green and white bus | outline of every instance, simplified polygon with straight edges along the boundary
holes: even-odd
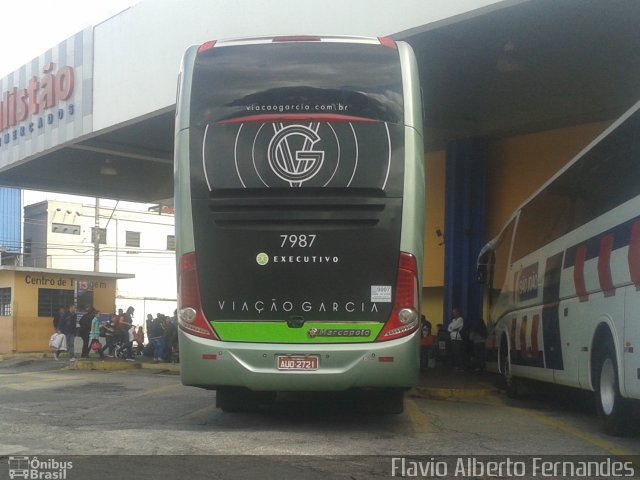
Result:
[[[217,405],[225,411],[247,409],[276,392],[363,390],[366,398],[390,411],[402,412],[403,391],[416,383],[419,373],[419,330],[424,210],[424,178],[421,98],[416,60],[409,45],[383,38],[301,36],[259,38],[211,42],[189,48],[184,55],[179,79],[175,145],[175,195],[179,298],[179,337],[182,384],[216,390]]]

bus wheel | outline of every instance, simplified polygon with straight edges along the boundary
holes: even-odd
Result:
[[[506,393],[509,398],[518,398],[518,380],[512,375],[509,355],[509,351],[506,340],[503,340],[500,349],[500,371],[502,375]]]
[[[259,404],[257,397],[253,392],[246,388],[240,387],[224,387],[216,389],[216,407],[221,409],[224,413],[233,413],[252,412],[258,410]]]
[[[386,388],[382,389],[367,389],[353,392],[355,401],[354,405],[358,406],[357,408],[362,409],[368,413],[381,414],[402,414],[404,410],[404,390],[400,388]]]
[[[383,408],[384,413],[391,414],[402,414],[404,410],[404,390],[397,388],[391,388],[381,391],[381,403]]]
[[[605,432],[611,435],[621,435],[626,433],[628,423],[630,419],[630,413],[628,401],[623,398],[620,393],[618,381],[618,368],[614,348],[609,341],[606,346],[598,353],[596,359],[595,371],[596,375],[594,384],[598,414],[603,422]]]

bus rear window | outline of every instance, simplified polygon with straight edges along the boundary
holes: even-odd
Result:
[[[402,84],[397,51],[377,45],[366,46],[335,43],[311,43],[305,44],[244,45],[217,48],[196,60],[192,91],[191,126],[203,125],[258,115],[342,115],[392,123],[403,123]]]

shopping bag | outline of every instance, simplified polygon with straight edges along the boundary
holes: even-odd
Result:
[[[53,349],[58,351],[63,350],[67,350],[66,340],[66,336],[61,333],[54,333],[51,337],[49,343],[49,347]]]
[[[91,344],[91,350],[94,351],[98,351],[101,347],[101,345],[99,341],[97,340],[93,340]]]
[[[54,333],[50,338],[49,343],[49,347],[53,349],[57,349],[59,345],[59,333]]]

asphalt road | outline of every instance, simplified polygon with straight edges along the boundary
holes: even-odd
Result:
[[[64,479],[87,478],[279,478],[392,478],[404,472],[393,469],[392,457],[407,458],[419,457],[435,468],[439,458],[455,463],[461,456],[489,456],[494,459],[524,458],[559,455],[636,462],[634,473],[640,476],[640,433],[626,438],[607,437],[601,431],[588,396],[581,393],[552,391],[512,401],[501,395],[445,400],[411,397],[405,400],[405,414],[395,416],[363,413],[333,395],[289,395],[253,414],[225,414],[215,408],[215,392],[181,386],[178,374],[160,370],[94,371],[66,369],[67,363],[42,358],[37,360],[7,360],[0,362],[0,461],[7,463],[10,457],[71,458],[76,464]],[[0,463],[0,480],[9,469]]]

